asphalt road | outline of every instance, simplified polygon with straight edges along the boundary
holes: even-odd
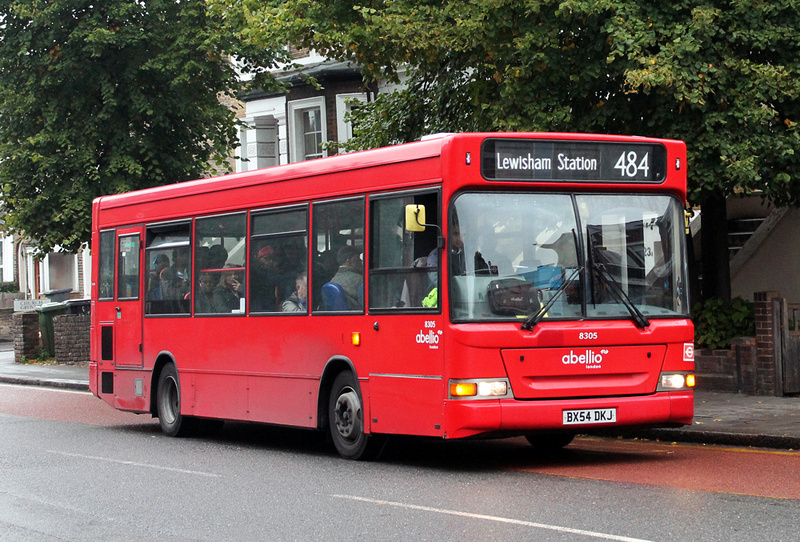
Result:
[[[379,462],[359,463],[342,460],[315,433],[245,424],[228,424],[221,434],[203,439],[172,439],[162,436],[151,417],[118,412],[89,394],[41,388],[0,385],[0,538],[4,540],[468,540],[797,540],[800,505],[800,453],[580,437],[558,456],[535,456],[524,440],[449,442],[409,439],[392,439]]]

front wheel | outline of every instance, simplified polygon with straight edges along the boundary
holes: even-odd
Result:
[[[364,417],[359,387],[353,374],[349,372],[342,372],[334,380],[329,400],[328,417],[328,423],[333,442],[339,454],[345,459],[360,460],[367,460],[377,458],[385,443],[385,437],[376,435],[366,434],[364,430]]]
[[[166,436],[176,437],[187,436],[190,432],[191,419],[181,414],[181,395],[179,378],[177,370],[174,364],[170,363],[164,367],[158,379],[157,398],[157,409],[161,430]]]

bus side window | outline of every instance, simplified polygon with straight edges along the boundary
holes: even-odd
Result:
[[[99,253],[99,272],[98,299],[114,299],[115,270],[115,247],[116,233],[113,229],[100,232]]]
[[[145,297],[145,314],[189,314],[192,269],[191,262],[191,224],[187,222],[151,226],[147,228],[145,252],[148,266]]]
[[[307,206],[283,208],[254,213],[252,214],[250,259],[251,313],[271,313],[284,312],[307,313],[308,217]]]
[[[197,218],[195,230],[195,265],[194,290],[192,295],[195,314],[211,314],[215,313],[244,314],[247,290],[246,278],[246,213],[238,213],[226,215]]]
[[[406,228],[406,205],[424,205],[426,215],[424,221],[428,224],[439,226],[438,197],[437,191],[389,197],[378,197],[371,199],[370,216],[371,225],[370,250],[370,308],[407,310],[434,309],[438,307],[439,258],[440,250],[436,247],[439,231],[437,227],[412,228]]]
[[[362,311],[364,306],[364,265],[362,255],[364,251],[364,198],[356,198],[315,204],[313,211],[313,266],[311,274],[311,303],[315,310],[328,311]],[[340,293],[343,300],[341,304],[331,302],[338,296],[334,295],[327,297],[323,296],[323,286],[329,282],[339,286],[329,286],[325,291]]]

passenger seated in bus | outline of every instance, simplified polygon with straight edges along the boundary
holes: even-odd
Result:
[[[307,273],[304,272],[296,277],[295,291],[282,303],[282,312],[300,312],[307,313],[308,281]]]
[[[220,280],[214,291],[214,306],[215,312],[224,313],[229,313],[240,310],[241,304],[240,300],[244,298],[244,291],[243,278],[240,270],[226,270],[221,273]],[[231,264],[226,264],[225,268],[239,267]]]
[[[397,307],[436,307],[438,303],[437,273],[439,248],[435,248],[425,257],[417,258],[413,264],[414,271],[406,274]]]
[[[270,312],[279,310],[279,301],[285,297],[284,289],[281,285],[281,276],[277,264],[277,252],[273,246],[265,245],[255,250],[252,260],[252,268],[250,276],[251,302],[251,310],[255,312]]]
[[[190,269],[191,255],[189,248],[180,248],[173,251],[173,267],[178,278],[183,281],[188,281],[191,273]],[[187,282],[187,291],[189,290]]]
[[[218,281],[216,281],[213,273],[205,272],[200,274],[199,282],[199,286],[196,290],[195,313],[211,313],[215,312],[214,301],[214,290]]]
[[[161,274],[163,270],[170,267],[170,260],[168,254],[161,253],[156,256],[153,262],[153,267],[148,275],[148,280],[146,298],[148,300],[163,300],[163,293],[161,290]]]
[[[211,269],[219,269],[223,268],[228,258],[228,251],[220,244],[211,246],[208,250],[206,268]]]
[[[363,264],[360,257],[361,251],[355,247],[348,245],[340,249],[337,254],[337,260],[339,263],[339,268],[337,272],[330,281],[340,285],[344,293],[346,302],[349,309],[353,310],[362,308],[363,299],[360,292],[362,292],[364,280],[363,273]]]
[[[178,277],[174,267],[169,267],[161,271],[160,277],[159,296],[157,300],[161,301],[160,306],[157,312],[169,314],[188,312],[184,306],[184,298],[188,290],[185,286],[183,280]]]

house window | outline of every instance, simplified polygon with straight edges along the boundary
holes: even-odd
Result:
[[[47,271],[47,280],[48,290],[70,290],[77,289],[77,255],[68,253],[49,253],[46,259]]]
[[[345,143],[353,137],[352,124],[345,118],[348,113],[357,108],[359,104],[367,101],[367,97],[366,93],[350,93],[346,94],[338,94],[336,97],[336,111],[338,139],[338,143]]]
[[[327,154],[321,145],[327,140],[326,114],[323,97],[294,101],[288,103],[289,113],[289,125],[290,157],[292,162],[308,160],[322,157]]]
[[[2,244],[0,244],[0,273],[3,273],[5,268],[4,265],[4,251],[5,253],[4,238]],[[4,277],[3,280],[5,280]]]
[[[302,153],[304,160],[319,158],[323,156],[322,149],[322,124],[321,113],[319,109],[308,109],[301,112],[302,118],[302,138],[303,142]]]

